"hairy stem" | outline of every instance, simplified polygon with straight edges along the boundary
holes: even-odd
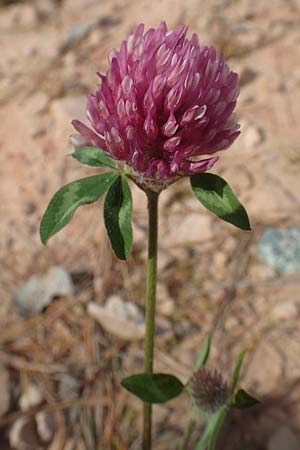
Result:
[[[153,368],[154,342],[155,326],[156,287],[157,281],[157,252],[158,230],[158,193],[151,191],[147,191],[148,205],[148,249],[147,272],[146,306],[146,328],[144,354],[144,369],[145,373],[153,373]],[[145,403],[144,408],[143,435],[143,450],[151,450],[152,407],[151,404]]]
[[[179,446],[179,450],[186,450],[191,436],[193,432],[196,425],[196,421],[193,419],[191,419],[188,425],[183,434],[182,439]]]

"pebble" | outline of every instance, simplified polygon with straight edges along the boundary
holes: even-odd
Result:
[[[81,385],[80,380],[68,374],[64,374],[61,378],[61,379],[58,386],[58,394],[60,399],[65,402],[74,400],[78,398],[80,394]]]
[[[21,314],[28,317],[41,312],[49,305],[55,296],[74,296],[74,286],[70,276],[62,267],[54,266],[44,275],[34,275],[18,290],[13,298],[13,301]]]
[[[65,373],[61,378],[58,387],[58,396],[62,402],[70,402],[76,400],[80,395],[82,384],[79,379]],[[74,424],[79,420],[80,411],[80,407],[72,407],[66,412],[69,417],[71,422]]]
[[[263,233],[258,246],[258,252],[259,254],[266,264],[281,272],[288,273],[295,273],[300,271],[300,228],[266,228]]]
[[[169,228],[165,234],[164,239],[164,243],[165,247],[173,247],[177,245],[184,244],[195,243],[199,241],[205,241],[209,240],[213,238],[213,234],[211,218],[208,215],[201,213],[201,207],[199,204],[199,210],[198,214],[190,214],[183,216],[182,215],[177,223],[176,219],[171,223]]]
[[[35,115],[41,114],[41,113],[45,112],[48,106],[49,101],[49,97],[45,93],[41,91],[36,91],[30,98],[30,102],[28,102],[28,108],[31,113]]]
[[[258,75],[256,71],[250,67],[246,66],[245,67],[241,69],[239,85],[242,87],[252,82],[256,79]]]
[[[90,302],[87,308],[88,314],[98,322],[103,328],[106,331],[121,339],[132,340],[143,339],[145,332],[145,324],[143,314],[135,304],[123,300],[120,296],[115,295],[108,298],[108,299],[104,306],[98,304],[94,302]]]
[[[243,128],[243,136],[244,144],[247,149],[253,149],[260,145],[264,140],[264,135],[262,129],[256,126],[252,125],[248,125],[244,130]]]
[[[274,278],[276,275],[276,271],[271,267],[266,265],[259,261],[253,261],[252,265],[249,268],[248,273],[249,277],[255,280],[262,280]]]
[[[238,327],[239,325],[239,321],[236,317],[232,316],[229,316],[225,321],[224,326],[225,330],[229,332]]]
[[[0,28],[2,31],[7,30],[24,28],[27,29],[31,29],[38,24],[38,19],[36,10],[34,5],[30,3],[25,4],[12,5],[8,8],[1,9],[0,20]]]
[[[37,413],[35,417],[36,421],[37,431],[39,435],[43,442],[50,442],[54,434],[53,419],[51,415],[49,415],[42,411],[41,411]]]
[[[39,444],[39,439],[35,429],[35,423],[33,418],[22,417],[15,420],[10,430],[9,435],[9,442],[12,449],[19,450],[39,450],[42,448]]]
[[[174,301],[171,297],[166,286],[162,283],[160,281],[157,285],[157,311],[161,314],[168,317],[172,316],[175,310],[175,305]]]
[[[296,304],[292,302],[283,302],[278,304],[273,308],[272,315],[275,320],[292,320],[298,317],[298,308]]]
[[[19,404],[22,411],[28,411],[29,409],[42,403],[43,399],[43,396],[39,388],[34,384],[32,383],[28,385],[26,389],[21,396],[19,400]]]
[[[282,364],[283,362],[280,354],[274,347],[266,342],[262,341],[262,342],[254,353],[249,367],[245,376],[248,385],[259,395],[272,395],[272,393],[277,392],[282,380]]]
[[[72,97],[66,97],[57,99],[52,101],[51,105],[50,110],[55,120],[59,123],[68,123],[75,118],[81,120],[86,121],[86,99],[82,96],[76,96]]]
[[[232,236],[228,236],[225,240],[224,242],[223,249],[225,253],[227,253],[225,252],[231,253],[236,250],[238,244],[238,240]]]
[[[157,268],[158,272],[159,273],[163,272],[168,266],[174,262],[174,257],[173,257],[169,254],[161,250],[158,256]]]
[[[213,262],[216,270],[220,270],[224,269],[225,266],[227,261],[227,256],[225,253],[218,251],[216,251],[213,257]]]

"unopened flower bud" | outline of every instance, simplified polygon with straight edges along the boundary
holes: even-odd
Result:
[[[221,374],[214,369],[201,368],[193,374],[190,383],[190,390],[195,406],[205,413],[212,414],[216,412],[219,408],[225,404],[228,399],[229,394],[227,384],[223,379]]]

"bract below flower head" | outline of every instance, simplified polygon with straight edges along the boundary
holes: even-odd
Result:
[[[122,42],[120,50],[112,50],[109,56],[109,69],[106,75],[99,74],[101,81],[95,93],[87,95],[87,116],[91,124],[91,128],[77,120],[72,121],[73,125],[80,135],[72,136],[75,145],[90,145],[102,148],[116,159],[125,162],[133,172],[147,179],[167,181],[177,176],[193,174],[209,170],[219,158],[209,156],[230,146],[239,134],[239,126],[236,122],[233,113],[239,91],[237,74],[229,70],[222,54],[218,59],[214,47],[200,46],[197,35],[193,34],[189,40],[186,36],[187,27],[182,25],[169,32],[164,21],[158,28],[144,31],[144,25],[140,24],[127,40]]]

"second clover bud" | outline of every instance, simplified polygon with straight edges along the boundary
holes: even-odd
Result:
[[[194,404],[201,412],[208,414],[214,414],[221,406],[225,405],[226,401],[228,400],[229,394],[227,383],[223,380],[222,375],[214,369],[200,368],[193,375],[190,382],[190,390]]]

